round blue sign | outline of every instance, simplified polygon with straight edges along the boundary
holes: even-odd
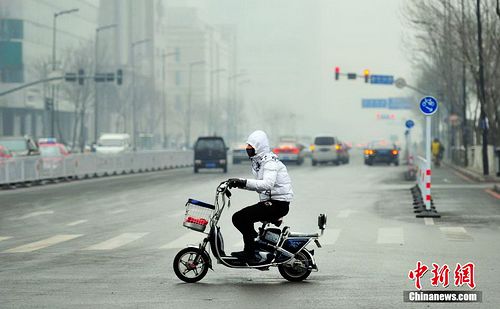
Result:
[[[430,96],[425,96],[427,97],[422,98],[419,105],[421,112],[425,115],[429,116],[434,114],[438,109],[438,103],[436,99],[434,97]]]
[[[414,125],[415,124],[413,120],[407,120],[405,124],[408,129],[411,129]]]

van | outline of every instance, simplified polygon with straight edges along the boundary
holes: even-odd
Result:
[[[117,154],[130,151],[131,149],[131,143],[129,134],[111,134],[107,133],[101,135],[95,147],[96,154]]]
[[[312,165],[314,166],[320,163],[333,163],[337,165],[344,163],[349,163],[349,158],[348,147],[334,136],[319,136],[315,138],[314,143],[311,147],[311,153]]]
[[[196,142],[194,146],[194,173],[198,173],[200,168],[208,168],[206,169],[221,168],[225,174],[227,172],[227,154],[228,148],[226,146],[222,137],[211,136],[209,137],[199,137]]]

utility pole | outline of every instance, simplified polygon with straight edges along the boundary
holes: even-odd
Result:
[[[132,77],[132,88],[133,92],[132,99],[132,124],[133,142],[133,146],[134,150],[136,149],[137,145],[137,118],[136,113],[137,115],[136,106],[136,76],[135,59],[135,55],[134,48],[139,45],[142,44],[146,43],[150,41],[150,39],[144,39],[142,40],[136,41],[131,43],[131,55]]]
[[[99,125],[98,116],[99,112],[98,103],[98,84],[96,81],[94,84],[94,140],[96,143],[99,137],[99,128],[98,130]],[[115,24],[111,24],[109,25],[96,28],[95,39],[95,66],[94,75],[96,75],[97,77],[98,71],[98,58],[99,60],[98,53],[98,45],[99,35],[100,31],[117,27],[117,25]]]
[[[480,124],[482,131],[482,147],[483,175],[489,175],[488,145],[488,120],[486,110],[486,97],[485,90],[484,67],[483,51],[482,42],[482,35],[481,8],[481,1],[477,0],[476,5],[477,24],[478,38],[478,46],[479,74],[479,90],[480,112]]]
[[[166,58],[170,56],[178,56],[178,51],[170,53],[164,53],[161,55],[162,59],[162,126],[163,144],[163,148],[166,148],[167,146],[167,106],[165,90],[166,86],[166,72],[165,70]]]
[[[80,10],[76,8],[74,9],[66,10],[54,13],[53,18],[53,28],[52,51],[52,72],[56,71],[56,44],[57,22],[57,17],[62,15],[74,13]],[[55,85],[51,85],[51,107],[52,105],[51,112],[51,122],[50,131],[51,137],[55,137],[55,103],[54,105],[55,97]]]
[[[463,114],[462,121],[462,140],[464,148],[464,166],[467,167],[468,165],[468,140],[467,117],[467,112],[466,105],[467,107],[466,76],[466,66],[465,57],[463,57],[462,62],[462,116]],[[461,15],[462,27],[462,33],[461,37],[462,41],[462,50],[465,51],[465,13],[464,0],[461,0],[461,9],[462,17]]]

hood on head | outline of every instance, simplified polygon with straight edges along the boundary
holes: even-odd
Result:
[[[251,145],[256,151],[256,155],[261,155],[261,154],[270,152],[270,150],[268,138],[265,132],[260,130],[257,130],[250,134],[247,140],[247,144]]]

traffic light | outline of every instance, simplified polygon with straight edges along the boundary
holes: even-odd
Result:
[[[363,73],[365,79],[365,83],[368,83],[369,82],[369,78],[370,72],[368,69],[365,69]]]
[[[339,80],[340,69],[337,65],[337,67],[335,67],[335,80]]]
[[[123,73],[122,69],[118,69],[116,75],[117,86],[118,85],[122,85],[123,77]]]
[[[83,85],[84,83],[85,76],[84,76],[85,74],[83,69],[79,69],[78,72],[78,81],[79,85]]]
[[[68,82],[75,82],[77,79],[77,74],[75,73],[65,73],[65,81]]]

